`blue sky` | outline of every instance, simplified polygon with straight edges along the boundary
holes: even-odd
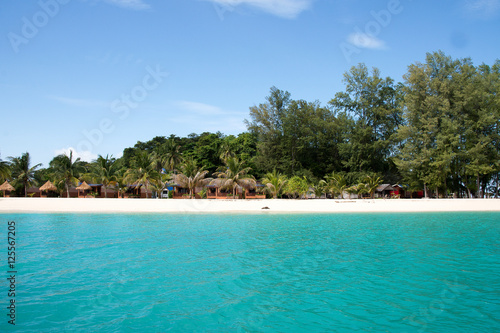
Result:
[[[290,92],[295,99],[318,100],[324,105],[339,91],[343,91],[342,74],[360,62],[379,68],[382,74],[401,82],[409,64],[425,60],[425,53],[441,50],[455,58],[471,57],[475,64],[491,64],[500,57],[500,0],[452,0],[434,1],[388,0],[381,1],[359,0],[339,1],[327,0],[71,0],[10,1],[0,2],[0,84],[3,97],[0,101],[2,132],[0,143],[0,159],[29,151],[35,163],[46,165],[55,155],[73,148],[84,160],[90,160],[98,154],[120,156],[124,148],[157,136],[185,135],[207,131],[237,134],[246,130],[243,120],[248,117],[248,108],[265,101],[271,85]]]

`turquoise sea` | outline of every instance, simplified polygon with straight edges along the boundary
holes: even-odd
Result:
[[[253,215],[233,214],[0,214],[3,245],[0,291],[2,303],[0,331],[33,332],[377,332],[500,332],[500,213],[342,214],[262,214]],[[16,221],[15,301],[16,307],[16,327],[8,324],[9,289],[6,242],[8,221]]]

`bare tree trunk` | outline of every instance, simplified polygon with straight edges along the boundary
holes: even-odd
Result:
[[[481,193],[480,184],[480,180],[479,173],[476,178],[476,186],[477,190],[476,195],[477,198],[481,198],[482,197]]]
[[[67,182],[65,185],[67,193],[67,198],[70,198],[69,191],[69,186]]]

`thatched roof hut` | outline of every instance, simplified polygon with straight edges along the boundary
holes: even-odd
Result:
[[[7,180],[1,185],[0,186],[0,191],[3,191],[3,195],[4,197],[8,197],[11,195],[9,195],[11,191],[13,191],[16,189],[11,185],[9,184]],[[10,192],[9,193],[5,193],[8,192]]]
[[[44,185],[39,188],[40,191],[57,191],[57,187],[49,180]]]
[[[3,191],[13,191],[16,189],[11,185],[9,184],[7,180],[1,185],[0,186],[0,190]]]
[[[84,181],[80,186],[76,187],[77,190],[90,190],[93,188]]]

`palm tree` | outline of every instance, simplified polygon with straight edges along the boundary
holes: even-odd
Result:
[[[181,186],[188,189],[190,198],[195,198],[195,188],[207,184],[213,179],[209,178],[205,178],[209,170],[203,170],[203,168],[198,168],[196,162],[193,158],[185,159],[185,162],[181,170],[182,172],[181,174],[177,174],[173,176],[173,181]]]
[[[171,138],[165,143],[161,149],[164,154],[164,164],[163,166],[168,170],[173,170],[175,174],[175,168],[182,160],[182,155],[180,152],[180,145],[177,144],[173,138]]]
[[[266,190],[272,195],[274,199],[281,195],[282,190],[286,184],[288,180],[287,181],[287,176],[278,172],[274,168],[273,172],[268,172],[262,180],[262,183],[266,185]]]
[[[138,151],[132,160],[132,167],[126,171],[125,176],[125,181],[132,183],[138,187],[144,186],[146,190],[146,198],[148,198],[148,191],[150,183],[150,179],[154,177],[157,173],[154,167],[155,166],[155,162],[152,156],[145,151]]]
[[[370,198],[373,199],[374,198],[374,194],[377,188],[383,181],[381,177],[371,176],[366,176],[363,180],[364,184],[365,182],[366,192],[370,194]]]
[[[219,148],[219,157],[222,162],[226,163],[227,159],[230,158],[235,157],[235,154],[234,154],[230,144],[227,140],[227,139],[223,141]]]
[[[27,197],[27,190],[28,186],[34,183],[34,177],[35,171],[43,164],[39,163],[31,167],[31,159],[29,153],[25,152],[19,157],[9,157],[10,161],[11,175],[15,182],[22,185],[24,189],[24,196]]]
[[[170,175],[158,172],[155,172],[149,180],[152,188],[156,193],[158,198],[161,198],[161,194],[167,182],[171,177]]]
[[[247,173],[252,169],[249,167],[244,167],[244,161],[240,161],[237,157],[229,157],[226,161],[226,165],[225,170],[214,173],[219,179],[222,188],[231,188],[233,195],[234,199],[236,195],[236,190],[238,186],[245,188],[255,188],[256,184],[255,178]]]
[[[329,191],[332,195],[334,197],[339,194],[342,198],[344,193],[348,187],[347,181],[345,177],[341,174],[333,172],[330,174],[325,176],[327,187]]]
[[[11,173],[11,169],[9,163],[9,162],[0,160],[0,183],[2,183],[10,177]]]
[[[59,183],[64,183],[66,190],[68,199],[70,197],[69,192],[69,188],[72,183],[75,184],[78,182],[78,178],[86,171],[85,163],[79,158],[73,159],[73,151],[70,149],[69,156],[66,154],[61,154],[53,158],[53,159],[50,163],[50,167],[54,170],[54,174],[57,179],[59,179]]]
[[[116,183],[119,170],[120,166],[116,159],[111,156],[107,155],[104,157],[99,155],[97,159],[93,161],[90,167],[90,177],[97,182],[103,184],[104,190],[105,198],[107,198],[107,190],[108,186]]]

